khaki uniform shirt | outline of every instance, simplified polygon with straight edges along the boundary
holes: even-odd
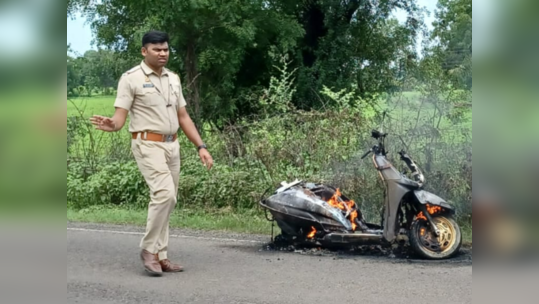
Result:
[[[148,66],[143,61],[140,65],[135,67],[122,75],[118,86],[117,97],[114,106],[128,110],[130,115],[129,132],[151,132],[160,134],[171,135],[175,134],[179,131],[178,110],[186,105],[179,76],[164,68],[161,76],[159,76]]]

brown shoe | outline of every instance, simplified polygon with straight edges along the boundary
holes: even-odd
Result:
[[[174,272],[183,272],[183,267],[177,264],[172,263],[170,260],[166,259],[164,260],[159,261],[160,264],[163,272],[169,273]]]
[[[155,276],[162,276],[163,271],[160,263],[159,262],[157,255],[151,253],[146,250],[142,250],[141,254],[140,255],[145,269],[150,275]]]

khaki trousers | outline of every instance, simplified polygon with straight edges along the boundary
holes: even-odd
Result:
[[[138,166],[150,190],[150,200],[145,234],[139,246],[153,254],[158,254],[160,260],[168,259],[167,254],[169,238],[169,223],[170,215],[176,206],[178,190],[180,169],[180,147],[178,141],[167,143],[147,141],[137,138],[132,141],[132,151]]]

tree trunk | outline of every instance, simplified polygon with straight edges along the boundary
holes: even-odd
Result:
[[[185,62],[186,78],[186,82],[184,83],[187,94],[187,102],[191,105],[192,117],[194,123],[200,134],[201,132],[202,128],[201,118],[200,95],[200,82],[198,77],[197,57],[196,50],[196,46],[194,39],[188,44]]]
[[[308,67],[312,67],[317,59],[317,53],[319,45],[319,39],[327,34],[327,29],[324,24],[325,15],[317,2],[314,1],[308,5],[303,15],[302,23],[305,30],[304,42],[306,47],[303,51],[303,57],[304,65]]]

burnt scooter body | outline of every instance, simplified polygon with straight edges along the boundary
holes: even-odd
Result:
[[[331,198],[335,198],[337,189],[329,186],[297,181],[290,184],[284,184],[274,194],[260,202],[261,206],[269,211],[281,229],[283,236],[293,239],[316,242],[322,245],[349,244],[390,244],[395,242],[400,234],[406,235],[414,251],[423,257],[431,259],[441,259],[451,257],[458,253],[462,240],[460,228],[453,218],[454,208],[441,198],[422,189],[425,179],[418,167],[404,151],[399,152],[401,158],[412,172],[413,181],[398,171],[386,158],[385,140],[388,134],[373,130],[372,135],[378,142],[362,159],[373,153],[372,160],[384,183],[386,191],[382,226],[366,223],[359,209],[354,202],[351,207],[344,202],[351,202],[344,194],[337,197],[346,208],[340,209],[327,203]],[[350,214],[357,212],[357,217],[351,221]]]

